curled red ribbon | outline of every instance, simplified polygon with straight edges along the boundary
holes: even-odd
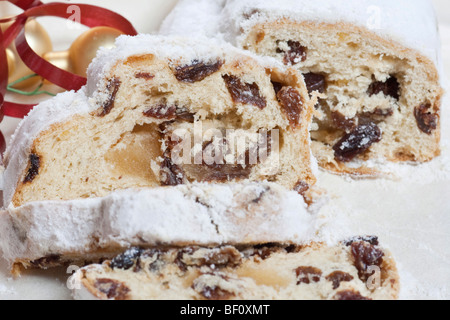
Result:
[[[81,14],[79,23],[91,28],[101,26],[112,27],[128,35],[136,35],[137,33],[135,29],[129,21],[122,16],[110,10],[96,6],[83,4],[65,3],[54,3],[44,4],[38,0],[0,0],[1,1],[7,1],[24,10],[24,12],[16,17],[0,20],[0,22],[15,21],[4,33],[0,32],[0,123],[3,119],[4,115],[12,117],[21,118],[27,115],[34,105],[12,103],[4,100],[8,81],[8,67],[6,55],[6,49],[14,39],[18,54],[26,65],[34,72],[51,82],[67,90],[77,90],[86,84],[86,79],[57,67],[42,58],[32,50],[26,39],[24,27],[29,18],[48,16],[58,17],[66,19],[70,19],[73,13],[68,9],[72,6],[79,7]],[[0,131],[0,151],[3,155],[6,146],[3,135]]]

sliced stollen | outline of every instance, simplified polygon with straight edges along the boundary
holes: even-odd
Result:
[[[440,83],[440,45],[435,14],[431,1],[425,0],[372,1],[368,0],[282,0],[278,1],[262,0],[240,1],[236,0],[190,1],[181,1],[163,25],[161,33],[194,33],[214,36],[218,34],[237,46],[264,56],[274,57],[284,64],[294,67],[303,74],[310,93],[321,94],[317,108],[319,113],[315,120],[311,134],[313,151],[321,167],[335,172],[359,175],[377,175],[376,162],[426,162],[440,155],[440,113],[443,90]]]
[[[395,263],[390,253],[379,246],[376,238],[358,239],[334,246],[329,246],[319,243],[313,243],[303,246],[275,244],[266,244],[254,246],[187,247],[183,248],[158,247],[146,249],[134,248],[101,265],[91,265],[77,271],[69,281],[73,289],[73,297],[82,300],[258,300],[383,300],[397,299],[399,294],[398,274]]]
[[[295,69],[284,66],[274,59],[259,58],[221,42],[183,38],[142,35],[135,37],[120,37],[114,49],[103,49],[88,70],[88,85],[78,92],[65,93],[36,107],[20,125],[6,153],[4,179],[4,205],[17,208],[29,202],[48,200],[66,200],[106,196],[112,191],[120,189],[166,186],[195,182],[233,182],[245,180],[257,181],[270,180],[303,193],[315,183],[310,149],[309,132],[314,102],[310,99],[302,77]]]
[[[0,250],[11,266],[13,273],[17,275],[25,268],[47,268],[72,263],[83,264],[113,257],[132,246],[151,247],[162,245],[173,246],[196,245],[205,246],[231,244],[254,244],[274,241],[284,243],[302,243],[314,236],[316,220],[308,210],[302,196],[295,191],[290,191],[277,184],[265,182],[222,184],[196,183],[186,185],[116,191],[103,198],[84,199],[65,201],[44,201],[29,203],[21,207],[0,212]]]

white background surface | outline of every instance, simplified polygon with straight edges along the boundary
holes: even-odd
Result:
[[[331,200],[321,210],[322,223],[321,234],[326,238],[334,239],[341,236],[357,234],[378,234],[383,243],[391,249],[398,261],[402,279],[402,299],[450,299],[450,169],[449,130],[444,129],[443,156],[432,163],[418,167],[401,167],[399,180],[351,181],[324,173],[320,174],[320,184],[328,190]],[[28,273],[17,280],[11,279],[4,261],[0,259],[0,299],[70,299],[70,293],[65,284],[67,277],[65,270],[39,271]],[[139,32],[150,33],[155,31],[177,0],[107,0],[85,1],[81,0],[76,2],[90,3],[108,8],[120,13],[130,20]],[[450,74],[450,0],[434,0],[439,17],[446,74]],[[57,19],[44,19],[42,22],[50,32],[57,50],[65,50],[76,37],[84,30],[65,30],[65,22]],[[17,120],[8,119],[1,127],[7,137],[13,132]],[[0,3],[0,17],[18,12]],[[447,100],[443,106],[450,112],[450,104]],[[443,126],[450,126],[446,120],[444,115]]]

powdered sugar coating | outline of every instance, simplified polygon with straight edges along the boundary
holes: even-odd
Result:
[[[282,243],[304,243],[313,237],[315,229],[315,218],[307,209],[302,197],[294,192],[272,183],[241,183],[228,185],[218,184],[197,184],[149,189],[117,191],[104,198],[97,198],[67,201],[45,201],[26,204],[18,209],[11,209],[0,214],[0,247],[3,251],[5,259],[12,263],[18,259],[30,261],[53,254],[76,253],[81,257],[94,253],[98,250],[116,248],[127,248],[131,246],[144,246],[188,244],[206,245],[267,243],[275,241]]]
[[[241,46],[247,31],[256,24],[286,18],[296,21],[308,21],[322,23],[335,23],[344,22],[367,28],[376,34],[420,52],[436,63],[439,61],[438,55],[439,41],[436,16],[431,1],[427,0],[379,0],[375,2],[371,0],[276,0],[181,0],[178,5],[165,21],[160,30],[162,34],[201,34],[211,37],[222,37],[236,45]]]

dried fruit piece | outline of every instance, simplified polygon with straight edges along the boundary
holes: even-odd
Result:
[[[28,183],[33,181],[39,173],[40,166],[41,164],[40,157],[32,152],[29,157],[29,165],[27,173],[24,179],[24,183]]]
[[[300,267],[295,270],[297,277],[297,285],[299,285],[303,283],[305,284],[309,284],[313,282],[316,283],[320,281],[322,276],[322,272],[320,269],[313,267]]]
[[[278,244],[274,244],[268,243],[270,244],[258,245],[254,246],[252,255],[250,256],[259,256],[262,260],[266,260],[267,259],[274,253],[278,252],[282,249]]]
[[[194,255],[201,248],[195,247],[188,248],[179,252],[177,256],[177,264],[182,270],[186,270],[187,266],[194,266],[199,268],[205,266],[218,268],[235,267],[241,264],[242,260],[241,254],[236,248],[227,246],[216,249],[205,249],[204,255],[199,257]]]
[[[292,87],[285,86],[278,92],[277,97],[279,101],[283,111],[288,118],[289,122],[292,127],[296,127],[299,125],[301,112],[302,112],[303,100],[300,94],[297,90]]]
[[[184,172],[178,165],[174,164],[171,158],[167,156],[165,156],[161,164],[161,168],[160,173],[161,184],[164,186],[176,186],[184,183]]]
[[[251,166],[249,165],[245,166],[245,167],[239,164],[235,165],[229,164],[215,164],[206,166],[207,165],[200,166],[196,165],[196,176],[198,177],[197,181],[208,182],[214,181],[221,182],[231,181],[237,179],[245,179],[249,177],[251,173]]]
[[[109,93],[109,96],[107,100],[103,104],[101,113],[98,115],[101,117],[105,116],[110,113],[114,106],[116,96],[120,87],[121,83],[120,79],[118,78],[112,78],[108,83],[106,89]]]
[[[108,299],[121,300],[126,300],[129,292],[130,292],[130,289],[123,283],[119,281],[110,279],[97,279],[94,285],[98,290],[106,295]]]
[[[177,120],[185,121],[188,122],[193,123],[195,120],[195,115],[194,113],[190,113],[186,108],[177,108],[176,112],[176,116]]]
[[[335,271],[326,277],[327,280],[331,282],[332,282],[333,288],[334,290],[339,288],[342,281],[343,282],[348,282],[353,280],[354,278],[350,274],[340,271]]]
[[[128,250],[122,254],[116,257],[111,261],[110,266],[113,269],[119,269],[128,270],[132,268],[137,262],[140,257],[142,250],[139,248],[133,247]]]
[[[366,242],[374,246],[378,246],[379,244],[379,240],[377,236],[362,236],[360,237],[355,237],[344,242],[345,245],[348,246],[352,245],[355,242],[362,242],[360,241]]]
[[[431,135],[433,131],[437,129],[439,120],[439,116],[435,113],[430,112],[431,106],[432,108],[431,104],[423,104],[414,109],[414,115],[416,119],[417,123],[418,126],[421,131],[427,134]]]
[[[172,105],[168,105],[163,103],[158,105],[157,105],[150,108],[143,113],[147,117],[152,117],[157,119],[174,120],[176,117],[176,110],[177,112],[176,106]]]
[[[354,130],[344,136],[333,148],[335,155],[336,159],[342,162],[348,162],[352,160],[357,156],[363,153],[369,149],[374,143],[381,141],[382,133],[380,129],[375,123],[370,123],[357,126]]]
[[[240,253],[236,248],[232,247],[224,247],[217,250],[213,250],[205,256],[203,262],[202,260],[202,265],[206,265],[210,266],[213,265],[220,268],[225,267],[235,267],[241,264],[242,261],[242,257]]]
[[[294,190],[294,191],[298,192],[300,195],[305,196],[306,192],[310,189],[310,185],[305,182],[301,180],[295,185]]]
[[[353,130],[356,127],[357,123],[357,119],[355,118],[349,118],[344,115],[338,111],[332,111],[331,113],[331,117],[333,121],[334,126],[339,129],[347,131]]]
[[[245,83],[241,81],[238,77],[231,75],[224,75],[223,78],[225,82],[233,101],[236,103],[250,104],[259,107],[257,108],[263,109],[267,106],[267,102],[265,98],[260,95],[259,86],[255,83]]]
[[[375,81],[369,86],[368,93],[371,96],[375,95],[381,92],[386,96],[388,96],[392,97],[397,100],[399,100],[400,96],[400,85],[396,77],[392,76],[385,82],[377,81]]]
[[[307,74],[303,74],[306,85],[309,93],[311,93],[315,91],[317,91],[320,93],[325,93],[326,83],[326,79],[324,75],[313,73],[305,73]]]
[[[286,51],[285,49],[281,48],[280,47],[281,41],[278,41],[278,46],[277,53],[285,53],[283,61],[285,65],[294,65],[303,62],[307,59],[307,47],[302,46],[300,42],[291,40],[289,40],[286,45],[290,48]]]
[[[366,281],[369,277],[373,275],[373,272],[369,272],[369,267],[380,267],[383,262],[384,252],[369,243],[362,241],[358,242],[351,243],[351,250],[353,257],[355,261],[355,267],[357,268],[359,276],[362,281]]]
[[[179,82],[193,83],[204,80],[207,77],[218,71],[222,66],[225,62],[220,60],[214,63],[210,64],[204,63],[194,59],[193,64],[175,68],[175,76]]]
[[[204,281],[197,281],[193,284],[192,288],[200,294],[205,298],[209,300],[219,300],[221,301],[226,300],[230,300],[235,294],[224,289],[219,286],[215,285],[211,285],[203,282]],[[225,280],[229,280],[226,277],[218,275],[212,275],[220,277]],[[201,280],[201,278],[200,278],[196,280]]]
[[[144,72],[140,72],[135,74],[135,78],[149,80],[153,79],[155,76],[152,74]]]
[[[346,301],[367,301],[372,299],[363,296],[358,292],[350,290],[348,290],[344,291],[338,292],[334,298],[335,300]]]

